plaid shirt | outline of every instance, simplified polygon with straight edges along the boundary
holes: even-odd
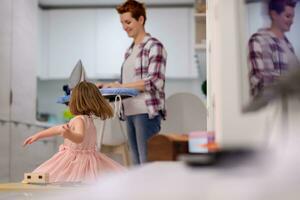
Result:
[[[144,89],[145,97],[145,102],[148,109],[148,114],[150,118],[152,118],[160,113],[164,119],[166,115],[165,102],[165,94],[164,90],[165,84],[165,75],[167,55],[166,51],[163,46],[161,42],[154,38],[149,34],[147,34],[140,45],[140,51],[136,59],[135,66],[135,74],[136,80],[145,80],[145,91]],[[125,53],[125,60],[129,57],[132,52],[134,44],[134,42]],[[123,67],[122,65],[121,74],[121,82],[122,84],[123,71]]]
[[[265,86],[272,83],[284,72],[288,70],[288,59],[283,47],[279,39],[272,32],[265,29],[261,29],[256,33],[252,35],[249,41],[249,53],[248,57],[250,64],[250,87],[252,96],[257,96],[262,90]],[[292,52],[295,53],[293,48],[291,44],[288,39],[285,37],[283,38]]]

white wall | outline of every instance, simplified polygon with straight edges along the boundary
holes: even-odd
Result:
[[[244,7],[242,7],[244,1],[229,0],[225,1],[221,0],[211,0],[209,3],[208,35],[208,39],[210,43],[208,74],[208,78],[210,86],[208,103],[209,111],[208,128],[215,131],[217,136],[217,140],[223,145],[255,145],[259,143],[262,135],[264,122],[260,114],[243,114],[241,111],[242,106],[241,97],[241,67],[246,65],[245,54],[246,51],[241,50],[241,37],[240,33],[243,29],[240,24],[239,20],[243,20],[243,11]]]
[[[295,10],[295,15],[294,22],[292,26],[291,30],[288,34],[287,32],[287,37],[289,38],[295,49],[297,57],[300,59],[300,44],[299,40],[300,26],[300,3],[299,0]]]

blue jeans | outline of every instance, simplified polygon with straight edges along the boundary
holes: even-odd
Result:
[[[127,131],[129,142],[130,149],[132,157],[133,164],[135,165],[139,164],[144,163],[147,161],[147,140],[151,137],[159,132],[161,127],[160,128],[161,122],[161,116],[159,115],[151,119],[148,116],[148,114],[137,114],[139,115],[126,116]]]

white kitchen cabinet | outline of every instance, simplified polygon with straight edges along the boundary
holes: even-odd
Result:
[[[37,45],[36,41],[37,33],[36,19],[37,1],[18,0],[20,1],[1,1],[0,11],[1,15],[0,20],[1,24],[0,29],[0,83],[1,87],[0,94],[0,119],[7,121],[13,119],[11,120],[30,122],[35,121],[36,74],[35,70],[37,67]]]
[[[132,41],[127,35],[127,34],[123,29],[120,20],[119,15],[115,9],[111,8],[112,9],[99,9],[97,12],[97,38],[96,43],[97,53],[97,57],[96,76],[106,78],[120,78],[120,70],[124,59],[124,55],[127,49],[130,45]]]
[[[168,54],[166,74],[167,78],[193,78],[197,77],[197,75],[194,63],[194,53],[193,49],[192,26],[193,8],[152,8],[148,10],[148,19],[146,22],[146,30],[153,35],[151,36],[157,37],[164,45],[166,49]]]
[[[11,9],[12,5],[11,1],[7,0],[3,1],[1,1],[0,8],[0,25],[1,23],[0,30],[0,87],[1,85],[0,94],[0,119],[4,120],[8,120],[10,115],[10,60],[11,62],[10,55],[10,47],[12,38],[10,33],[11,33],[12,20],[11,13]]]
[[[169,78],[183,78],[196,77],[196,72],[194,69],[192,61],[193,57],[191,26],[192,8],[148,8],[147,13],[147,19],[145,27],[146,31],[150,33],[154,37],[158,38],[164,45],[168,54],[166,76]],[[128,37],[126,33],[122,28],[118,14],[114,10],[107,9],[98,11],[97,20],[97,26],[98,34],[102,37],[97,37],[97,67],[96,71],[98,76],[109,76],[113,77],[120,74],[120,70],[124,57],[124,53],[131,43],[132,39]]]
[[[48,62],[41,62],[46,64],[46,70],[44,70],[45,75],[41,77],[55,79],[68,78],[78,60],[81,59],[87,72],[87,77],[93,77],[95,73],[96,63],[96,47],[95,43],[96,39],[96,10],[90,9],[63,10],[58,10],[48,10],[43,12],[44,23],[49,24],[43,32],[46,36],[42,37],[46,40],[41,44],[46,46],[47,48],[43,48],[46,54],[42,59],[47,59]]]
[[[11,120],[31,123],[35,122],[36,114],[36,80],[37,58],[38,45],[37,40],[37,0],[27,1],[29,0],[19,0],[17,1],[12,1],[13,9],[12,15],[13,25],[11,30],[13,34],[11,34],[12,38],[12,42],[10,48],[10,80],[12,93],[11,116]]]
[[[9,167],[10,153],[10,138],[9,133],[10,135],[9,128],[9,123],[4,122],[0,122],[0,134],[1,138],[0,143],[0,170],[0,182],[5,182],[9,181],[10,175]]]
[[[21,146],[24,137],[20,140],[17,139],[24,134],[29,135],[27,131],[30,128],[26,125],[19,124],[35,123],[36,107],[36,79],[37,57],[37,14],[38,4],[37,0],[4,0],[0,2],[0,83],[1,87],[0,94],[0,133],[1,137],[0,144],[0,182],[6,182],[14,180],[21,180],[25,170],[24,163],[35,163],[37,160],[34,153],[32,157],[23,157],[24,150]],[[40,156],[49,157],[48,153],[35,149],[34,152]],[[14,173],[16,168],[20,169],[18,173]],[[52,153],[54,151],[48,151]]]
[[[39,77],[45,79],[51,79],[68,78],[74,66],[78,59],[82,59],[88,78],[119,78],[120,70],[124,57],[124,53],[131,43],[132,39],[128,37],[126,33],[122,28],[118,14],[114,8],[102,8],[100,9],[69,9],[47,10],[42,11],[42,17],[41,32],[42,44],[41,67]],[[197,76],[195,67],[194,66],[192,28],[193,9],[186,7],[175,7],[164,8],[147,8],[148,19],[146,25],[146,30],[163,42],[168,52],[167,69],[166,77],[173,78],[189,78]]]

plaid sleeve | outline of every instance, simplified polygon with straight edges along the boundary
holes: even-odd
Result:
[[[163,89],[165,80],[165,76],[166,64],[167,55],[165,50],[162,44],[160,43],[154,43],[150,49],[149,52],[149,59],[148,74],[145,80],[145,91],[152,92],[157,90],[160,91]]]
[[[256,96],[262,89],[266,83],[271,82],[273,78],[272,76],[272,72],[270,71],[274,70],[274,67],[272,59],[272,54],[271,56],[267,49],[268,48],[266,43],[263,38],[257,35],[255,35],[250,38],[248,46],[249,48],[249,56],[250,70],[249,75],[251,94],[252,96]]]

